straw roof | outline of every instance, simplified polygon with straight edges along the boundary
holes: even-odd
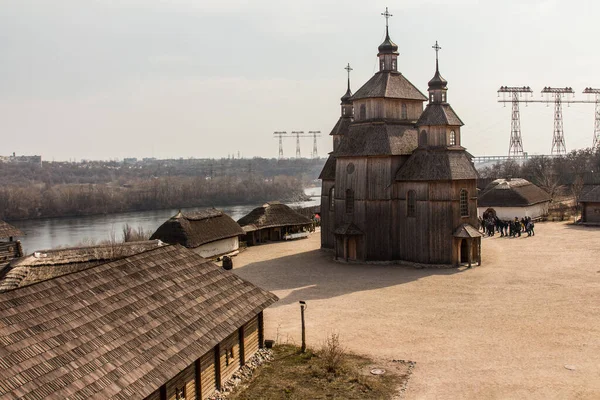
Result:
[[[581,202],[600,202],[600,185],[585,185],[582,192],[583,192],[579,200]]]
[[[253,225],[252,230],[256,230],[268,228],[287,226],[303,226],[312,224],[312,221],[308,218],[296,212],[288,206],[279,202],[269,202],[260,207],[254,209],[250,213],[238,220],[238,224],[244,227],[248,225]]]
[[[325,180],[335,180],[336,164],[336,160],[334,156],[330,155],[329,156],[318,178],[318,179]]]
[[[356,123],[352,124],[337,149],[332,153],[335,157],[350,156],[368,156],[391,155],[408,155],[412,153],[417,146],[417,132],[415,128],[411,126],[389,122],[369,122],[365,123]]]
[[[161,225],[151,237],[151,239],[159,239],[170,244],[180,244],[189,248],[194,248],[202,245],[208,243],[227,238],[244,235],[244,231],[241,228],[231,217],[219,210],[213,208],[197,212],[184,214],[180,212]]]
[[[403,165],[398,171],[395,178],[398,181],[422,181],[445,180],[456,180],[477,179],[477,173],[471,161],[467,152],[463,150],[451,150],[443,148],[429,148],[425,149],[418,149]]]
[[[354,101],[365,98],[392,98],[423,101],[427,101],[427,97],[400,73],[396,71],[379,71],[368,81],[352,96],[351,100]]]
[[[13,260],[6,271],[0,276],[0,292],[6,291],[82,270],[113,260],[130,256],[165,245],[159,240],[148,240],[150,241],[129,242],[110,245],[79,247],[37,251],[28,256]]]
[[[13,237],[26,236],[25,235],[22,231],[15,227],[1,220],[0,221],[0,238],[8,238]]]
[[[524,179],[516,178],[518,179],[497,179],[490,183],[485,189],[479,196],[478,201],[478,207],[519,207],[532,205],[551,201],[550,195],[542,189],[528,181]]]
[[[16,290],[0,293],[0,398],[111,398],[120,399],[145,398],[275,301],[276,296],[259,288],[179,245],[167,246]]]

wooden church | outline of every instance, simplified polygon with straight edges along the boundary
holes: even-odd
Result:
[[[420,264],[453,265],[481,263],[481,236],[477,229],[477,174],[469,154],[461,144],[461,128],[463,124],[448,102],[447,82],[439,73],[438,45],[433,46],[436,52],[436,70],[430,82],[427,97],[398,70],[398,46],[390,39],[387,20],[390,15],[386,10],[386,38],[378,48],[379,71],[352,95],[348,76],[348,88],[341,100],[341,115],[332,132],[334,147],[322,171],[321,226],[322,248],[333,249],[336,258],[348,261],[406,261]]]

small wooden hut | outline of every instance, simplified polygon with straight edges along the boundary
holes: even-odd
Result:
[[[192,250],[206,258],[210,258],[232,253],[239,249],[239,237],[245,234],[241,227],[230,217],[221,211],[214,208],[191,213],[179,213],[162,224],[151,237],[151,239],[159,239],[165,243],[174,244],[179,244]]]
[[[580,198],[579,202],[582,208],[582,215],[581,222],[589,224],[600,224],[600,187],[599,183],[594,185],[586,185]]]
[[[78,247],[36,251],[31,255],[13,260],[0,274],[0,292],[10,290],[71,273],[83,270],[114,260],[130,256],[160,247],[166,244],[158,240],[119,243],[108,245]]]
[[[259,288],[179,245],[163,247],[0,294],[0,324],[3,328],[0,350],[0,398],[115,399],[207,399],[259,350],[263,342],[263,310],[278,300],[276,296]]]
[[[26,235],[21,230],[1,220],[0,221],[0,264],[8,262],[15,258],[24,256],[20,241],[15,241],[14,238]]]
[[[313,224],[312,220],[298,213],[286,205],[279,202],[269,202],[260,207],[254,209],[247,215],[238,220],[238,223],[246,233],[245,240],[248,245],[253,245],[270,241],[275,241],[300,238],[308,236],[308,230]]]
[[[535,219],[543,217],[548,214],[548,208],[551,198],[549,194],[542,189],[527,180],[519,178],[513,179],[497,179],[491,182],[484,190],[478,199],[478,214],[481,218],[489,209],[493,209],[497,217],[504,220],[511,220],[518,216],[518,218],[529,217]]]

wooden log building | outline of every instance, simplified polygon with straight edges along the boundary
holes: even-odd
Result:
[[[14,238],[24,236],[23,232],[17,228],[1,220],[0,221],[0,271],[4,265],[13,259],[24,256],[21,244],[17,239],[15,242]]]
[[[239,249],[239,240],[245,233],[235,220],[221,211],[214,208],[191,213],[179,213],[161,225],[151,237],[151,239],[157,239],[170,244],[179,244],[191,249],[205,258],[211,258],[235,252]]]
[[[582,210],[582,215],[581,222],[588,224],[600,225],[600,184],[595,184],[593,185],[586,185],[581,196],[579,200]]]
[[[475,233],[477,229],[468,229],[474,236],[458,240],[455,235],[464,235],[464,225],[477,226],[477,173],[471,160],[471,156],[462,145],[461,130],[463,123],[448,102],[447,81],[440,75],[437,52],[440,48],[436,45],[436,69],[426,96],[397,70],[398,47],[391,39],[386,25],[386,37],[378,49],[379,71],[353,95],[349,87],[342,99],[342,114],[332,131],[334,149],[321,172],[322,186],[321,209],[321,247],[335,251],[335,258],[350,261],[407,261],[424,264],[457,265],[468,262],[469,257],[460,255],[463,241],[471,243],[470,251],[463,247],[463,253],[471,254],[471,261],[480,262],[478,247],[482,238]],[[429,100],[427,107],[423,111],[423,102]]]
[[[259,288],[179,245],[166,246],[0,294],[0,398],[15,399],[69,398],[128,399],[205,399],[213,393],[263,345],[263,310],[278,300],[276,296]]]
[[[244,239],[249,246],[270,241],[277,241],[284,240],[286,236],[300,233],[308,235],[308,229],[313,225],[313,221],[309,218],[298,213],[286,205],[279,202],[269,202],[260,207],[253,209],[250,213],[238,220],[238,223],[246,233]]]

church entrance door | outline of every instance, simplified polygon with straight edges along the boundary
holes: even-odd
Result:
[[[348,240],[348,259],[351,260],[356,260],[357,256],[357,241],[355,237],[349,237]]]
[[[469,251],[468,247],[467,240],[463,239],[462,241],[461,239],[460,250],[460,263],[468,263]]]

